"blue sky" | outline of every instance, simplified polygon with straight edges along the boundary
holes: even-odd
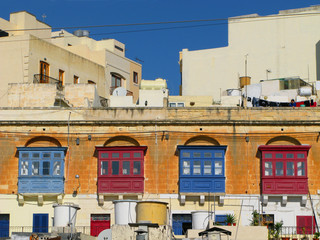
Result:
[[[281,10],[305,7],[320,4],[320,0],[224,0],[107,0],[1,0],[0,17],[8,20],[11,12],[26,10],[35,15],[38,19],[42,19],[42,15],[46,14],[45,22],[54,28],[62,28],[68,26],[85,26],[111,24],[175,21],[206,19],[224,19],[230,17],[255,13],[262,15],[275,14]],[[179,58],[179,51],[185,48],[193,50],[222,47],[227,45],[227,25],[225,20],[217,22],[211,22],[157,25],[124,27],[92,28],[88,29],[92,37],[98,40],[105,38],[114,38],[126,44],[126,56],[134,60],[137,58],[142,60],[142,78],[150,80],[160,77],[166,79],[171,95],[178,95],[180,82],[181,82],[178,62]],[[169,29],[148,31],[157,28],[173,28]],[[200,27],[189,27],[196,25],[208,25]],[[118,32],[132,31],[125,33]],[[175,28],[181,26],[185,28]]]

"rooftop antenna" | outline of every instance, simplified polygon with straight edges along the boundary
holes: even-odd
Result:
[[[245,77],[249,76],[247,74],[247,58],[249,54],[246,54],[245,57]]]
[[[42,21],[45,22],[45,18],[47,17],[43,12],[42,17]]]
[[[136,57],[135,56],[135,60],[139,62],[143,63],[144,61]]]

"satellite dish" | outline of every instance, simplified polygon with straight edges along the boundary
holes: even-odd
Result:
[[[112,233],[111,229],[106,229],[101,232],[100,233],[98,236],[98,240],[111,240],[112,238]]]
[[[119,87],[115,89],[114,90],[112,94],[114,96],[125,96],[127,95],[127,91],[126,89],[122,87]]]

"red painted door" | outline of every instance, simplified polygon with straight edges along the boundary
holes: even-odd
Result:
[[[313,234],[317,231],[316,230],[315,220],[313,216],[297,216],[297,233],[300,234]]]
[[[92,214],[91,217],[90,230],[91,236],[93,236],[97,237],[99,234],[101,232],[106,229],[110,229],[110,215],[108,214]]]

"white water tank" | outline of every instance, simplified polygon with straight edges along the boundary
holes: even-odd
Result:
[[[136,209],[137,201],[135,200],[116,200],[112,202],[115,204],[114,205],[115,217],[115,224],[120,225],[127,225],[130,223],[136,223]]]
[[[311,96],[312,94],[312,88],[310,87],[303,87],[299,88],[299,92],[298,90],[300,96]]]
[[[191,212],[192,216],[192,229],[206,229],[208,225],[209,220],[213,219],[213,212],[203,211],[194,211],[196,212]]]
[[[80,208],[78,205],[71,203],[67,203],[63,204],[55,204],[53,205],[54,211],[54,217],[53,226],[56,227],[63,227],[72,226],[70,225],[75,226],[76,222],[76,218],[77,212]]]

